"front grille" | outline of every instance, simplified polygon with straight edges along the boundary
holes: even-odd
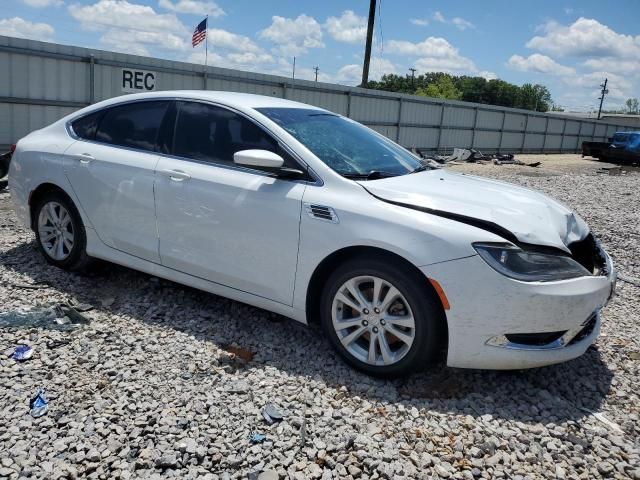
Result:
[[[556,331],[554,332],[532,333],[510,334],[506,334],[505,337],[511,342],[516,344],[532,346],[542,346],[547,345],[557,340],[567,332],[565,331]]]
[[[590,232],[585,239],[568,244],[573,259],[579,263],[594,275],[606,275],[606,260],[598,242]]]

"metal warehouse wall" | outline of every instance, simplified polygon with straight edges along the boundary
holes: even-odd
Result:
[[[277,96],[319,106],[362,122],[406,147],[424,148],[442,152],[457,147],[471,147],[487,152],[575,152],[584,140],[604,141],[618,130],[630,130],[628,126],[586,119],[582,120],[521,110],[362,89],[281,77],[213,67],[185,63],[0,36],[0,151],[23,136],[91,103],[123,94],[123,69],[152,72],[154,90],[186,89],[226,90]]]

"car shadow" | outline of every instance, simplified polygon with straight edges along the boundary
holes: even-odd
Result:
[[[613,372],[607,367],[596,346],[591,346],[583,356],[567,363],[529,370],[509,371],[492,371],[453,369],[440,364],[407,378],[392,381],[377,379],[362,374],[347,366],[331,348],[318,327],[310,327],[260,309],[112,264],[102,263],[86,275],[72,274],[48,265],[32,243],[23,243],[0,254],[0,262],[6,268],[22,275],[26,282],[46,282],[64,295],[95,305],[100,310],[129,317],[146,324],[173,329],[218,346],[235,344],[254,353],[252,360],[238,368],[247,369],[275,368],[292,376],[320,379],[330,387],[346,387],[345,395],[358,396],[381,406],[388,402],[408,408],[415,407],[441,413],[453,413],[478,417],[487,415],[516,421],[545,423],[579,419],[599,409],[611,386]],[[108,307],[101,306],[100,300],[115,299]]]

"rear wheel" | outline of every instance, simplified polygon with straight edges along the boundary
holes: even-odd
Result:
[[[435,295],[425,285],[427,279],[422,276],[382,258],[353,260],[342,265],[330,276],[322,296],[321,307],[321,318],[323,327],[332,344],[349,364],[371,375],[392,378],[426,368],[440,346],[441,333],[439,327],[444,322],[444,313]]]
[[[35,218],[35,230],[38,248],[48,262],[63,269],[73,271],[82,270],[88,266],[91,260],[86,253],[86,234],[82,220],[74,204],[69,200],[67,196],[59,192],[48,192],[39,199],[34,212]]]

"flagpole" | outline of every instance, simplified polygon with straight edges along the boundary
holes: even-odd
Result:
[[[205,20],[206,18],[205,26],[206,30],[205,31],[205,68],[207,67],[208,53],[208,15],[207,13]]]

